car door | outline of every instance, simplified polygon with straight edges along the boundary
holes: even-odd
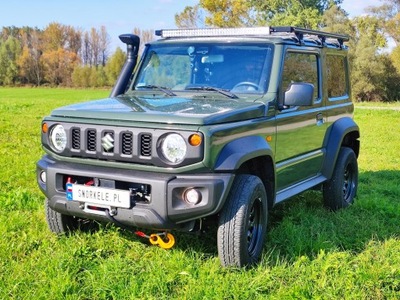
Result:
[[[325,123],[326,119],[323,108],[322,93],[320,53],[318,49],[314,51],[288,49],[285,55],[280,87],[280,102],[283,103],[284,92],[289,89],[292,82],[302,82],[314,84],[314,92],[312,105],[308,106],[298,106],[282,107],[277,114],[277,131],[276,150],[275,160],[277,164],[277,187],[279,191],[317,175],[321,169],[323,157],[322,145],[326,129]]]

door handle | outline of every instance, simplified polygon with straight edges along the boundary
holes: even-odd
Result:
[[[324,122],[323,115],[322,113],[318,113],[316,116],[316,124],[317,126],[321,126]]]

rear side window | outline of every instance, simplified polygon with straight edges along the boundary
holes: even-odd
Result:
[[[314,85],[314,99],[317,100],[319,96],[318,63],[318,59],[317,55],[308,53],[289,52],[286,54],[283,72],[282,85],[283,91],[288,90],[292,82],[303,82],[310,83]]]
[[[346,57],[337,55],[328,54],[326,62],[327,68],[328,92],[328,97],[333,98],[345,96],[348,94],[347,78],[346,74]]]

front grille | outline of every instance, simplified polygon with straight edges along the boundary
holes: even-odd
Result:
[[[133,134],[130,132],[124,132],[122,135],[122,148],[121,150],[122,154],[127,155],[132,155],[133,151]]]
[[[87,144],[87,150],[93,152],[97,151],[96,150],[97,135],[96,130],[92,129],[89,129],[87,132],[87,141],[86,146]]]
[[[171,130],[109,125],[89,124],[76,124],[67,123],[63,124],[68,136],[67,148],[62,152],[57,154],[67,157],[80,158],[85,159],[88,163],[92,160],[116,162],[117,163],[124,162],[134,164],[150,165],[160,167],[170,167],[171,165],[160,156],[157,149],[159,141],[165,136],[171,132]],[[188,144],[187,158],[181,165],[173,165],[176,167],[197,163],[203,159],[203,147],[193,147]],[[186,141],[191,136],[191,132],[182,131],[180,133]],[[51,151],[52,149],[49,138],[45,142],[44,146]],[[54,125],[49,122],[50,126]]]
[[[73,128],[72,131],[72,149],[77,150],[79,150],[81,145],[81,132],[79,128]]]
[[[78,157],[84,157],[120,161],[140,162],[141,160],[146,159],[146,163],[148,163],[148,158],[152,158],[152,145],[153,135],[150,133],[141,133],[137,131],[132,131],[125,128],[99,126],[98,128],[85,128],[85,126],[79,127],[74,126],[70,128],[71,140],[71,144],[70,148],[71,156]]]
[[[140,152],[141,156],[145,156],[147,157],[151,156],[152,152],[152,135],[150,134],[142,134],[140,140]]]

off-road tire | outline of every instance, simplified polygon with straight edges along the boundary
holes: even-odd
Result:
[[[72,216],[65,215],[58,212],[52,209],[49,205],[49,201],[46,197],[45,202],[45,214],[49,229],[54,233],[59,234],[64,234],[69,233],[75,231],[80,228],[80,221],[79,219]]]
[[[226,267],[241,267],[255,264],[259,261],[262,251],[267,229],[267,217],[268,211],[267,196],[264,185],[259,177],[251,175],[237,175],[227,200],[220,215],[217,238],[218,250],[219,257],[222,265]]]
[[[356,155],[352,149],[347,147],[341,147],[336,163],[331,179],[324,183],[323,188],[323,193],[324,205],[331,210],[336,210],[347,207],[353,203],[357,192],[358,180],[358,167]]]

